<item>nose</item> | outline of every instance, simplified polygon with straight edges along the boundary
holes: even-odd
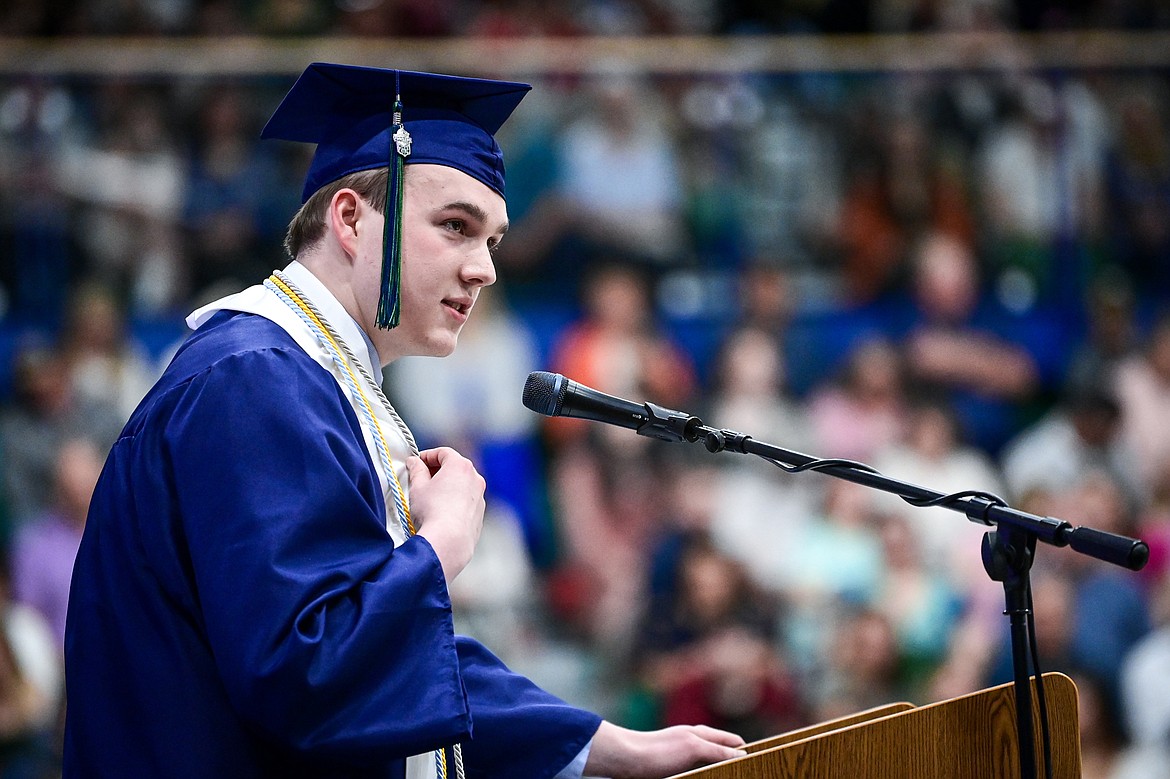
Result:
[[[463,267],[462,277],[465,283],[477,287],[489,286],[495,282],[497,277],[491,250],[484,245],[477,248],[468,258]]]

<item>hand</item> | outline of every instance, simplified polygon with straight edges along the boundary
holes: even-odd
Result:
[[[707,726],[677,726],[646,732],[629,730],[603,721],[594,738],[584,771],[585,776],[603,776],[612,779],[659,779],[711,763],[745,755],[741,748],[745,742],[739,736]]]
[[[427,539],[438,557],[448,585],[471,560],[481,531],[485,507],[484,495],[486,483],[471,462],[454,450],[445,447],[421,452],[419,457],[409,457],[406,463],[410,482],[411,515],[418,535]]]

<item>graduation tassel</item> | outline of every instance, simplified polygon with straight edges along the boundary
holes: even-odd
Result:
[[[386,228],[383,239],[383,258],[378,309],[375,324],[382,329],[391,329],[397,326],[400,320],[401,254],[403,207],[403,180],[405,161],[411,152],[411,137],[402,124],[402,105],[400,95],[396,95],[393,114],[393,146],[388,167]]]

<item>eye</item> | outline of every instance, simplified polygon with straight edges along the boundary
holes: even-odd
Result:
[[[490,253],[496,253],[501,243],[501,239],[495,238],[490,238],[487,242],[488,249]]]
[[[466,232],[466,223],[460,219],[449,219],[442,222],[442,226],[450,230],[461,234]]]

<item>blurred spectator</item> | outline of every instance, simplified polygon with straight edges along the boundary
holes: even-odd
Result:
[[[506,283],[509,299],[522,310],[532,307],[560,312],[573,306],[579,300],[581,281],[586,265],[576,246],[562,239],[560,198],[554,193],[560,177],[557,143],[574,80],[572,76],[562,77],[568,83],[562,84],[556,73],[535,80],[533,89],[525,99],[526,110],[504,125],[496,138],[507,151],[507,208],[511,226],[507,239],[497,247],[496,262],[500,277]],[[481,45],[509,50],[516,44],[510,38]],[[485,13],[497,6],[484,6]]]
[[[788,394],[803,397],[813,382],[823,376],[824,368],[810,357],[816,348],[815,326],[800,328],[804,298],[798,279],[784,258],[768,252],[761,252],[752,256],[737,272],[735,282],[735,306],[726,323],[736,329],[757,330],[768,334],[776,343],[783,387]],[[719,346],[728,339],[726,334],[712,335]]]
[[[1074,488],[1093,470],[1106,469],[1125,486],[1128,498],[1136,500],[1147,493],[1139,475],[1137,458],[1121,439],[1121,407],[1110,385],[1073,387],[1062,401],[1044,417],[1018,434],[1003,450],[1001,460],[1005,481],[1017,498],[1038,490],[1051,494]]]
[[[1152,616],[1156,629],[1136,643],[1123,660],[1120,670],[1120,692],[1127,732],[1134,745],[1152,758],[1158,758],[1162,766],[1170,766],[1170,682],[1163,670],[1170,665],[1170,577],[1163,577],[1152,595]]]
[[[508,266],[558,282],[548,286],[544,296],[567,305],[583,286],[583,276],[601,262],[635,263],[657,273],[680,260],[685,232],[682,209],[685,194],[667,109],[651,84],[634,74],[612,73],[594,80],[581,89],[580,114],[554,136],[551,158],[544,161],[543,170],[555,171],[556,178],[523,212],[517,224],[518,241],[510,239],[503,255]]]
[[[54,349],[28,344],[16,356],[14,402],[0,413],[0,444],[3,448],[3,484],[12,509],[13,520],[17,526],[47,510],[50,499],[48,485],[53,483],[57,453],[65,440],[77,437],[88,437],[103,454],[118,436],[124,420],[114,408],[79,397],[70,382],[64,360]]]
[[[718,469],[714,460],[694,449],[674,449],[671,453],[667,489],[668,506],[661,525],[651,538],[647,559],[647,592],[641,610],[631,657],[629,688],[626,692],[624,720],[627,726],[656,727],[663,721],[663,691],[674,684],[676,671],[669,650],[659,642],[672,642],[673,628],[660,635],[647,633],[649,625],[669,625],[676,616],[680,590],[679,576],[683,567],[681,561],[697,544],[707,543],[712,528],[721,515],[716,484]],[[663,663],[656,662],[660,652],[666,652]]]
[[[271,37],[306,35],[317,35],[332,29],[334,18],[337,14],[336,8],[339,4],[328,5],[307,0],[258,0],[250,5],[249,21],[257,34]]]
[[[645,618],[638,655],[642,678],[663,699],[663,724],[695,722],[741,730],[749,741],[800,725],[801,707],[780,658],[771,647],[773,614],[767,600],[754,587],[741,566],[718,550],[702,532],[687,536],[677,561],[673,587],[668,596],[652,605]]]
[[[695,449],[675,449],[669,458],[668,509],[664,516],[664,522],[653,537],[648,566],[650,609],[658,608],[677,597],[679,561],[685,551],[700,540],[710,538],[714,527],[723,517],[724,511],[719,502],[719,492],[716,488],[719,476],[717,460]]]
[[[1032,576],[1034,611],[1041,655],[1047,658],[1041,665],[1042,671],[1078,669],[1092,674],[1099,683],[1109,706],[1118,706],[1121,662],[1131,648],[1150,630],[1147,601],[1138,579],[1129,571],[1067,548],[1039,557]],[[1095,471],[1085,476],[1075,488],[1044,505],[1033,506],[1033,513],[1053,516],[1103,531],[1130,536],[1134,533],[1133,519],[1121,488],[1105,471]],[[1009,644],[1004,624],[1003,642],[990,679],[996,684],[1012,680]],[[1049,577],[1060,581],[1060,603],[1043,601],[1040,582]],[[1041,620],[1049,620],[1048,628],[1041,628]]]
[[[63,649],[68,596],[73,566],[88,512],[91,497],[103,464],[103,459],[90,440],[74,437],[63,442],[57,455],[52,491],[52,506],[46,513],[32,520],[17,533],[12,552],[12,583],[14,599],[37,610],[52,630],[58,647]]]
[[[978,691],[986,686],[988,669],[999,647],[997,642],[1000,634],[999,615],[993,620],[987,612],[975,618],[965,615],[957,621],[949,637],[947,652],[941,662],[926,680],[922,693],[925,701],[941,701]],[[912,684],[920,681],[912,677]]]
[[[755,328],[742,328],[732,333],[724,343],[717,358],[716,389],[710,400],[712,424],[748,433],[758,440],[773,442],[802,451],[813,441],[801,404],[788,393],[779,342],[773,333]]]
[[[790,477],[755,459],[726,454],[717,485],[722,511],[712,533],[720,547],[742,563],[762,585],[775,591],[785,581],[796,538],[816,514],[821,485],[806,477]],[[807,450],[812,438],[800,403],[788,394],[777,338],[770,332],[750,327],[736,330],[724,343],[717,362],[713,393],[709,396],[710,424],[743,432],[758,440],[797,451]]]
[[[129,333],[118,303],[108,290],[98,285],[85,285],[75,290],[67,310],[61,348],[68,374],[67,378],[81,403],[112,408],[126,421],[158,376],[145,350]]]
[[[799,673],[805,678],[814,677],[825,656],[831,652],[831,637],[825,629],[825,620],[851,607],[870,606],[881,588],[886,572],[872,501],[867,488],[843,480],[829,479],[824,488],[824,506],[793,530],[774,529],[775,542],[783,548],[780,567],[767,581],[773,581],[784,600],[787,613],[784,628],[784,638]]]
[[[528,374],[538,366],[532,334],[508,309],[501,289],[493,287],[476,299],[475,315],[462,330],[459,350],[448,358],[408,358],[394,362],[387,378],[396,405],[410,423],[420,441],[450,441],[473,457],[486,442],[522,439],[533,435],[539,417],[518,403]]]
[[[764,255],[758,255],[739,273],[738,296],[739,309],[738,316],[739,327],[752,328],[771,334],[773,338],[782,339],[797,312],[796,291],[789,274],[784,268],[780,260]]]
[[[575,20],[574,8],[567,2],[549,2],[537,0],[497,0],[497,2],[483,3],[476,8],[472,18],[464,32],[469,37],[477,37],[509,39],[538,36],[561,37],[581,34],[580,24]]]
[[[925,564],[920,539],[914,535],[906,518],[893,515],[881,519],[878,524],[884,559],[884,573],[871,600],[875,609],[885,615],[894,629],[897,640],[901,679],[915,700],[922,701],[927,695],[927,682],[946,658],[949,644],[963,613],[965,590]]]
[[[449,587],[456,629],[460,633],[495,641],[492,651],[510,666],[525,659],[537,628],[533,621],[536,603],[535,574],[520,523],[507,504],[490,500],[473,560]]]
[[[1137,578],[1131,572],[1088,556],[1067,550],[1056,559],[1071,572],[1076,590],[1072,647],[1082,668],[1096,675],[1111,706],[1117,704],[1121,661],[1128,652],[1150,629],[1150,617],[1146,595]],[[1109,533],[1132,536],[1135,530],[1131,506],[1118,482],[1109,472],[1095,471],[1084,478],[1065,507],[1058,503],[1053,515],[1067,519],[1075,525],[1083,524]]]
[[[828,651],[823,676],[813,684],[810,690],[813,721],[824,721],[874,707],[905,699],[905,692],[900,685],[897,643],[893,627],[885,616],[871,608],[854,607],[838,618],[826,621],[824,628],[828,634]]]
[[[190,283],[197,294],[215,282],[230,280],[239,288],[264,277],[273,267],[283,264],[279,255],[273,256],[271,247],[280,241],[264,241],[262,217],[266,198],[276,190],[276,171],[269,158],[262,155],[256,141],[258,132],[247,109],[247,99],[240,85],[228,82],[210,86],[205,92],[197,113],[199,131],[192,139],[189,162],[190,170],[183,195],[183,220],[190,234],[191,246]]]
[[[824,506],[801,530],[783,539],[788,551],[787,564],[782,573],[782,591],[786,600],[815,619],[833,602],[869,603],[885,575],[885,563],[869,488],[839,479],[827,479],[824,489]]]
[[[726,627],[704,642],[701,648],[701,673],[687,679],[666,697],[663,725],[680,725],[698,722],[742,734],[749,742],[794,729],[806,723],[799,694],[767,638],[742,628]]]
[[[875,160],[856,171],[847,187],[841,209],[839,234],[843,245],[843,293],[852,303],[867,303],[896,288],[904,287],[909,278],[912,254],[915,245],[929,235],[940,234],[968,246],[974,241],[975,225],[958,170],[944,161],[932,144],[932,137],[923,120],[911,113],[888,121],[888,125],[878,128],[882,141]]]
[[[909,380],[917,389],[944,392],[961,420],[963,434],[971,443],[994,453],[1018,427],[1022,404],[1034,397],[1040,377],[1035,359],[1025,349],[996,332],[1004,313],[980,307],[980,280],[971,249],[950,237],[935,235],[924,240],[916,256],[913,287],[918,318],[905,337],[903,347]]]
[[[554,344],[551,359],[552,369],[578,382],[618,397],[649,398],[666,407],[682,408],[696,388],[694,370],[686,354],[659,330],[653,318],[653,310],[645,277],[634,268],[608,263],[593,270],[583,292],[583,316],[564,330]],[[561,443],[582,437],[596,423],[565,418],[555,418],[548,421],[547,428],[554,442]],[[622,430],[622,438],[630,437]]]
[[[907,414],[904,386],[904,367],[898,352],[891,343],[883,338],[873,338],[862,343],[848,355],[846,365],[838,380],[823,384],[814,390],[808,404],[808,413],[819,453],[828,456],[867,462],[878,452],[891,446],[902,438]]]
[[[21,779],[47,779],[58,775],[59,760],[54,745],[59,712],[63,701],[63,672],[60,652],[44,619],[33,609],[11,601],[6,559],[0,572],[0,774]]]
[[[829,256],[829,249],[839,243],[837,232],[842,196],[843,162],[856,152],[840,129],[850,118],[835,102],[842,85],[836,76],[807,74],[797,77],[798,86],[802,81],[813,82],[805,92],[788,82],[774,83],[762,80],[752,85],[762,104],[757,110],[750,107],[743,114],[755,118],[730,137],[728,132],[716,130],[716,135],[739,159],[738,177],[743,180],[743,226],[748,253],[765,254],[778,259],[789,270],[827,271],[817,266]],[[833,288],[829,296],[839,296]]]
[[[1122,439],[1131,449],[1137,460],[1138,472],[1145,486],[1150,488],[1170,457],[1170,426],[1166,423],[1170,418],[1170,314],[1164,314],[1153,328],[1142,352],[1131,356],[1120,363],[1116,373],[1116,389],[1122,411]]]
[[[1074,643],[1077,615],[1077,600],[1075,584],[1067,574],[1052,566],[1038,565],[1031,570],[1031,599],[1035,630],[1034,635],[1040,657],[1038,664],[1044,673],[1055,671],[1067,673],[1082,668]],[[997,642],[993,654],[984,668],[986,675],[978,686],[992,686],[1013,681],[1012,658],[1006,615],[997,627],[995,638]]]
[[[338,31],[346,35],[375,38],[404,37],[446,37],[456,31],[456,23],[462,7],[450,0],[344,0],[337,4],[340,10]]]
[[[1080,81],[1070,79],[1054,84],[1037,77],[1027,77],[1021,82],[1016,99],[1016,110],[990,131],[983,144],[978,164],[977,179],[991,239],[988,251],[1000,274],[996,280],[1014,308],[1026,309],[1039,299],[1051,301],[1070,294],[1081,295],[1084,282],[1080,246],[1101,238],[1104,198],[1102,171],[1107,135],[1104,112],[1093,93]]]
[[[916,402],[911,409],[906,437],[903,441],[879,453],[872,464],[887,476],[944,493],[973,490],[1002,494],[1002,483],[994,464],[986,454],[964,443],[953,413],[945,404],[928,400]],[[986,528],[971,522],[961,513],[938,507],[916,508],[890,493],[875,493],[880,513],[905,518],[911,533],[917,539],[927,570],[947,577],[954,586],[983,602],[987,597],[1001,600],[999,587],[987,577],[982,565],[981,550],[982,536]]]
[[[1139,84],[1125,91],[1116,112],[1117,131],[1107,157],[1104,170],[1109,198],[1109,222],[1111,246],[1119,263],[1132,275],[1144,297],[1165,301],[1170,287],[1170,129],[1167,125],[1165,84],[1149,85]]]
[[[57,160],[79,142],[77,136],[82,127],[76,100],[70,90],[50,80],[21,79],[6,88],[0,87],[0,287],[0,314],[10,312],[39,327],[56,327],[63,304],[62,290],[75,275],[80,259],[78,232],[68,199],[56,184]]]
[[[1147,498],[1139,504],[1137,516],[1137,536],[1146,542],[1150,548],[1150,557],[1146,567],[1139,573],[1145,582],[1156,583],[1170,574],[1170,461],[1166,461],[1155,478]]]
[[[1133,285],[1125,275],[1115,270],[1107,270],[1098,274],[1091,282],[1086,296],[1085,311],[1087,318],[1087,331],[1083,340],[1072,352],[1064,382],[1069,391],[1073,393],[1098,385],[1113,386],[1118,365],[1139,348],[1137,321],[1137,302]]]
[[[109,82],[102,85],[94,104],[96,134],[86,144],[68,148],[57,160],[57,181],[62,190],[80,202],[79,234],[88,264],[86,276],[123,290],[141,283],[142,274],[159,272],[150,263],[174,261],[164,249],[166,240],[160,237],[172,229],[181,209],[186,173],[168,114],[172,110],[166,88],[127,82]]]
[[[1068,669],[1077,689],[1077,717],[1079,729],[1082,779],[1116,779],[1121,775],[1121,765],[1125,758],[1127,742],[1122,723],[1115,705],[1106,694],[1103,684],[1091,674]]]
[[[686,249],[699,267],[718,272],[740,267],[748,253],[749,245],[743,224],[744,199],[739,178],[735,175],[736,157],[709,137],[709,126],[700,126],[696,137],[684,145],[681,155],[682,160],[684,203],[682,209],[688,236]]]
[[[622,430],[631,446],[598,441],[597,437],[565,447],[550,464],[549,487],[559,539],[558,559],[547,580],[549,604],[555,616],[578,638],[614,658],[624,657],[632,645],[640,606],[646,599],[646,570],[651,548],[666,519],[667,503],[662,499],[673,480],[660,455],[661,445]]]

